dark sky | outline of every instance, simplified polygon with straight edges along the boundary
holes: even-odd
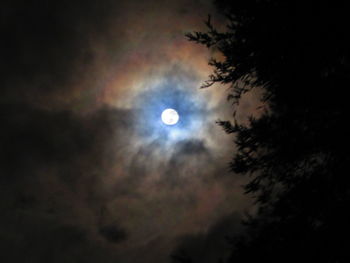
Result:
[[[0,222],[1,262],[170,262],[169,255],[175,251],[189,250],[198,259],[214,262],[216,251],[224,251],[227,247],[224,236],[239,231],[239,221],[244,210],[251,209],[250,200],[242,194],[243,179],[228,172],[228,163],[234,151],[233,138],[228,136],[215,124],[215,120],[228,118],[233,110],[226,101],[227,88],[198,89],[212,70],[207,64],[212,52],[187,41],[183,34],[195,30],[202,30],[208,13],[213,14],[218,24],[221,19],[209,1],[135,1],[13,1],[1,2],[1,107]],[[174,126],[166,126],[160,122],[160,113],[167,107],[175,108],[180,113],[180,122]],[[254,95],[249,95],[241,105],[241,120],[254,109]]]

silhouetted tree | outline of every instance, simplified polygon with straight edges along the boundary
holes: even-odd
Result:
[[[240,0],[232,1],[220,0],[215,3],[227,20],[227,30],[221,33],[212,25],[210,17],[206,23],[209,31],[191,33],[187,35],[189,39],[221,53],[223,59],[212,58],[209,63],[214,67],[213,73],[202,87],[208,87],[215,83],[230,85],[233,93],[229,96],[237,105],[244,93],[258,87],[264,90],[261,100],[267,108],[259,118],[250,117],[248,124],[238,123],[234,116],[233,123],[228,121],[218,121],[227,132],[236,134],[235,141],[238,150],[230,164],[233,172],[250,176],[250,181],[245,187],[246,192],[253,195],[259,208],[257,214],[246,220],[247,231],[234,246],[230,262],[349,262],[350,257],[348,253],[350,228],[349,224],[350,186],[349,168],[350,158],[348,114],[347,109],[349,102],[347,94],[350,81],[348,26],[350,21],[348,11],[344,4],[335,1],[311,3],[295,1],[251,0]]]

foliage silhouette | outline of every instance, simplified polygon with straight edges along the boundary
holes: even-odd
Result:
[[[349,15],[344,4],[334,1],[316,3],[266,0],[240,0],[232,1],[220,0],[215,2],[220,12],[224,14],[227,20],[226,32],[220,32],[212,24],[210,15],[206,23],[208,32],[196,32],[187,34],[188,39],[203,45],[222,54],[223,59],[212,58],[209,63],[214,69],[208,80],[201,87],[205,88],[217,83],[231,86],[232,94],[228,97],[238,104],[243,94],[257,88],[263,88],[262,102],[266,106],[263,114],[258,118],[250,118],[248,124],[239,124],[234,115],[233,124],[228,121],[218,121],[227,133],[235,133],[237,151],[230,165],[233,172],[250,176],[250,181],[245,187],[246,193],[252,194],[258,206],[257,214],[246,220],[246,233],[240,237],[238,242],[234,242],[230,262],[344,262],[349,262],[350,257],[347,251],[350,231],[348,210],[350,206],[349,169],[350,156],[349,151],[348,104],[347,90],[350,82],[349,59],[349,50],[350,44],[347,36],[349,20]]]

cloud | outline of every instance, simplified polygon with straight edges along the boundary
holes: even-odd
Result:
[[[63,1],[57,2],[16,0],[3,2],[1,13],[4,38],[1,44],[2,50],[2,93],[0,97],[1,128],[0,133],[0,207],[3,212],[0,221],[0,236],[6,262],[69,262],[73,261],[96,262],[147,262],[164,261],[172,249],[176,238],[185,234],[201,233],[222,217],[245,206],[247,201],[240,197],[239,182],[229,177],[226,167],[232,149],[226,142],[233,138],[224,138],[220,127],[215,126],[216,115],[224,111],[218,104],[216,92],[197,90],[208,73],[206,52],[186,41],[183,34],[201,23],[203,11],[211,6],[205,1],[149,1],[145,2],[135,1]],[[177,108],[181,122],[175,127],[166,127],[160,121],[161,109],[169,106]]]
[[[68,111],[48,111],[34,108],[28,105],[16,105],[2,105],[1,110],[3,114],[1,136],[1,165],[2,169],[1,184],[6,187],[1,193],[1,208],[5,213],[1,220],[2,233],[8,246],[12,246],[26,251],[28,242],[32,244],[39,258],[41,242],[45,242],[44,250],[60,249],[61,244],[66,243],[70,246],[83,246],[77,243],[71,243],[71,235],[76,232],[77,239],[83,239],[82,244],[95,247],[98,251],[108,249],[108,243],[119,245],[129,241],[137,247],[143,242],[150,242],[159,235],[164,234],[182,221],[186,222],[191,210],[196,209],[200,188],[207,187],[205,182],[219,166],[211,154],[204,140],[198,139],[181,140],[170,150],[157,140],[150,143],[143,142],[135,130],[138,126],[137,111],[112,108],[107,107],[86,115],[81,115]],[[145,230],[149,227],[153,228],[155,236],[149,238]],[[21,228],[17,226],[18,222],[12,221],[14,217],[21,218]],[[155,227],[153,218],[157,213],[159,226]],[[129,218],[135,212],[139,219]],[[174,214],[178,214],[176,220],[169,220]],[[210,169],[202,165],[212,162]],[[63,250],[67,255],[74,252]],[[52,240],[47,241],[47,235],[51,236]],[[71,229],[69,235],[65,229]],[[176,236],[176,232],[167,234]],[[13,236],[15,227],[17,235]]]
[[[129,255],[134,254],[130,250],[130,245],[136,251],[147,244],[154,243],[162,236],[167,244],[173,244],[171,240],[184,233],[203,231],[208,224],[220,218],[225,212],[218,212],[216,219],[206,216],[213,213],[230,195],[215,177],[225,169],[225,162],[215,157],[213,150],[202,137],[193,136],[169,145],[160,140],[144,140],[137,131],[138,125],[138,109],[129,110],[106,107],[88,114],[78,114],[71,111],[49,111],[26,105],[6,104],[1,107],[3,128],[1,132],[1,165],[2,169],[1,184],[4,188],[1,194],[1,211],[6,211],[1,219],[1,234],[6,245],[11,247],[7,255],[9,261],[17,262],[13,249],[17,248],[23,252],[23,257],[27,256],[30,251],[34,251],[33,260],[40,262],[41,250],[46,253],[53,250],[60,250],[62,254],[52,256],[58,259],[69,257],[86,258],[85,254],[75,254],[73,247],[80,251],[87,250],[94,255],[106,254],[102,257],[108,261],[122,256],[126,261],[124,246],[129,247]],[[71,243],[73,233],[82,242]],[[118,246],[116,253],[111,246]],[[170,253],[171,245],[165,248]],[[26,246],[32,244],[31,250]],[[93,262],[94,256],[88,259]],[[12,221],[18,217],[20,221]]]
[[[231,246],[229,242],[231,240],[238,236],[242,231],[241,221],[242,217],[239,213],[234,213],[221,219],[209,228],[208,232],[195,235],[188,235],[179,239],[177,247],[172,254],[173,262],[179,262],[178,260],[188,260],[188,262],[197,263],[197,262],[208,263],[217,263],[220,259],[225,261],[228,257],[230,253]],[[179,261],[184,262],[186,261]]]
[[[41,262],[51,250],[58,251],[66,255],[51,255],[56,260],[69,256],[80,257],[84,255],[71,255],[74,251],[73,247],[83,250],[90,246],[95,250],[105,250],[106,246],[100,241],[99,234],[109,242],[119,242],[127,237],[123,229],[117,226],[105,226],[109,216],[100,212],[109,198],[101,189],[102,177],[109,174],[109,162],[113,160],[108,157],[108,153],[115,151],[107,146],[121,135],[113,127],[112,123],[119,123],[125,132],[128,128],[126,118],[131,118],[123,111],[112,109],[104,109],[89,116],[77,116],[70,112],[49,112],[22,105],[6,105],[1,107],[3,128],[1,132],[1,183],[2,187],[1,196],[1,208],[4,213],[1,219],[1,226],[2,245],[11,247],[6,255],[11,262],[16,262],[16,258],[28,257],[35,262]],[[15,248],[21,251],[20,256],[12,252]]]
[[[24,102],[44,103],[43,99],[50,97],[52,102],[54,97],[71,94],[71,88],[75,83],[83,78],[88,78],[93,86],[97,84],[92,78],[97,76],[91,74],[100,72],[90,70],[94,63],[95,57],[92,46],[91,35],[97,41],[105,31],[100,29],[105,29],[117,7],[111,0],[98,4],[94,1],[61,1],[57,2],[37,1],[26,1],[16,0],[2,2],[2,25],[4,40],[1,44],[2,50],[2,60],[8,62],[0,68],[3,73],[2,85],[2,95],[13,101]],[[16,92],[12,91],[15,85]]]
[[[205,147],[205,142],[202,140],[183,140],[185,141],[180,141],[176,146],[176,154],[181,155],[204,154],[209,154],[209,152],[206,146]]]
[[[104,226],[100,227],[99,231],[103,237],[104,236],[109,242],[117,243],[124,240],[126,237],[127,236],[124,230],[115,225],[106,225],[108,226]]]

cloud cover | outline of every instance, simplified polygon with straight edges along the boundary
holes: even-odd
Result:
[[[170,254],[184,235],[203,235],[214,228],[219,219],[242,211],[249,206],[249,201],[242,194],[240,187],[242,180],[227,173],[227,164],[233,151],[232,138],[226,136],[215,124],[215,120],[230,115],[229,105],[221,104],[224,93],[218,89],[202,90],[197,89],[210,71],[207,65],[207,50],[187,42],[182,33],[200,28],[206,14],[214,12],[209,1],[106,1],[6,1],[2,4],[1,23],[5,38],[1,45],[2,72],[1,121],[1,202],[0,237],[5,262],[82,262],[168,262]],[[164,107],[174,107],[179,111],[181,122],[171,129],[160,122],[160,113]]]

